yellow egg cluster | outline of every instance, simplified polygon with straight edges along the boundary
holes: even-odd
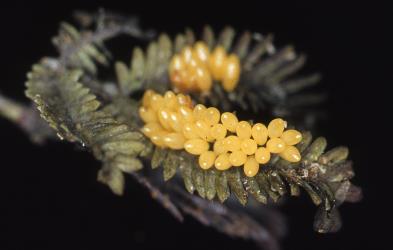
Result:
[[[181,92],[207,92],[211,89],[213,80],[220,81],[224,89],[229,92],[233,90],[237,85],[239,80],[241,68],[239,58],[234,54],[227,54],[223,46],[216,46],[211,53],[206,43],[199,41],[194,44],[194,46],[185,46],[180,53],[173,56],[170,62],[169,69],[169,76],[173,87]]]
[[[207,108],[201,104],[193,106],[190,97],[182,94],[175,95],[171,90],[163,96],[149,90],[145,92],[139,112],[141,119],[146,123],[141,131],[157,146],[177,150],[183,149],[194,155],[199,155],[199,166],[203,169],[208,169],[214,166],[217,170],[226,170],[230,168],[244,166],[244,174],[252,178],[258,173],[260,164],[268,164],[272,154],[278,154],[282,158],[290,162],[298,162],[301,158],[299,151],[294,145],[302,141],[302,136],[299,131],[291,129],[285,130],[287,125],[285,121],[279,118],[272,120],[267,127],[261,123],[251,124],[246,121],[239,121],[233,113],[227,112],[220,114],[219,110],[213,107]]]

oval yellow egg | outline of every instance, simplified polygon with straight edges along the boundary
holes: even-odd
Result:
[[[224,144],[227,151],[231,151],[232,152],[240,150],[240,143],[241,141],[237,136],[231,135],[224,139]]]
[[[152,133],[150,137],[151,142],[157,146],[161,147],[165,147],[164,136],[169,132],[164,131],[160,130],[162,131],[157,131]]]
[[[202,92],[209,92],[211,88],[213,83],[209,72],[208,71],[205,67],[197,67],[195,71],[195,79],[198,90]]]
[[[172,149],[177,150],[183,149],[184,145],[186,139],[185,138],[182,134],[178,133],[167,133],[163,138],[164,142],[166,146]]]
[[[286,147],[285,143],[282,139],[278,138],[271,138],[266,144],[266,148],[272,153],[281,153]]]
[[[255,158],[253,156],[249,156],[245,164],[244,163],[244,168],[243,168],[245,175],[249,177],[253,177],[258,173],[259,169],[259,165]]]
[[[226,153],[227,151],[225,144],[223,139],[219,140],[217,140],[214,142],[213,149],[214,153],[216,153],[216,155],[223,154],[221,153]]]
[[[154,93],[155,95],[154,91],[153,91],[149,89],[145,91],[142,99],[142,103],[143,107],[147,108],[150,107],[151,98]]]
[[[268,128],[268,135],[271,139],[272,138],[280,137],[282,134],[287,125],[286,121],[280,118],[276,118],[269,123]]]
[[[191,47],[189,46],[187,46],[183,48],[180,55],[181,55],[182,60],[187,64],[192,60],[193,56],[193,51]]]
[[[182,132],[184,124],[181,116],[178,112],[170,112],[169,116],[170,114],[169,124],[172,130],[178,132]]]
[[[183,121],[186,122],[194,122],[194,118],[193,111],[192,109],[186,106],[181,106],[178,108],[178,112],[182,118]]]
[[[172,74],[177,71],[181,71],[181,70],[185,69],[185,64],[182,58],[178,55],[174,55],[171,60],[169,66],[169,74]]]
[[[164,107],[165,106],[164,103],[165,105],[164,99],[161,95],[157,94],[153,94],[151,98],[150,104],[151,108],[155,111],[158,111],[159,109]]]
[[[257,145],[255,141],[255,140],[248,138],[249,139],[244,139],[241,143],[241,149],[245,154],[250,155],[254,154],[257,149]]]
[[[271,157],[270,151],[268,150],[264,147],[260,147],[256,150],[255,154],[255,158],[257,162],[261,164],[265,164],[269,162]]]
[[[178,106],[177,98],[175,94],[171,91],[167,91],[164,96],[165,107],[170,109],[173,110],[177,108]]]
[[[213,51],[209,58],[209,67],[211,74],[212,72],[213,79],[217,80],[221,80],[222,79],[224,74],[226,57],[227,57],[225,49],[221,46],[217,46]]]
[[[191,77],[187,69],[183,69],[185,70],[177,71],[173,72],[170,76],[171,83],[176,91],[187,92],[191,91],[193,86],[191,85],[194,84],[190,81]]]
[[[255,140],[258,145],[263,145],[266,143],[268,136],[268,130],[264,124],[260,123],[257,123],[253,125],[252,130],[252,136],[254,140]]]
[[[190,96],[181,94],[180,92],[177,96],[177,100],[179,105],[182,106],[184,106],[190,108],[192,107],[192,101]]]
[[[231,132],[235,132],[237,127],[238,121],[237,117],[232,113],[228,112],[224,112],[221,116],[221,123]]]
[[[217,124],[220,120],[220,113],[218,109],[213,107],[208,107],[204,113],[204,115],[203,120],[208,123],[208,125],[212,126],[213,125]]]
[[[241,121],[237,124],[236,129],[237,136],[241,139],[244,139],[252,137],[251,136],[251,126],[249,122],[245,121]]]
[[[140,107],[139,110],[139,114],[142,120],[146,123],[153,122],[157,121],[157,116],[155,111],[150,108],[142,107]]]
[[[199,120],[195,122],[195,125],[197,129],[197,135],[201,138],[207,141],[210,139],[210,127],[206,122],[202,120]]]
[[[146,123],[141,130],[144,135],[148,137],[151,137],[152,134],[158,132],[158,131],[162,131],[163,129],[159,123],[155,122],[150,122],[152,123]]]
[[[299,150],[295,147],[290,145],[286,147],[283,152],[280,153],[280,157],[290,162],[299,162],[301,160],[301,156]]]
[[[302,139],[302,134],[298,131],[293,129],[289,129],[291,130],[284,131],[281,137],[286,144],[289,145],[294,145],[299,143]]]
[[[202,62],[207,63],[210,54],[209,49],[205,42],[199,41],[195,43],[194,48],[194,52],[196,57]]]
[[[214,164],[215,168],[222,171],[225,170],[229,169],[231,166],[231,164],[229,160],[229,155],[227,153],[223,153],[223,154],[218,155],[216,159]]]
[[[182,131],[185,138],[190,139],[194,139],[199,138],[198,134],[197,133],[198,129],[195,125],[194,123],[186,123],[183,125],[183,129]]]
[[[170,125],[170,110],[166,108],[160,108],[158,112],[158,119],[162,127],[166,129],[167,130],[171,130]]]
[[[199,155],[206,151],[208,151],[209,147],[209,143],[204,140],[197,138],[198,139],[193,139],[187,140],[184,144],[184,149],[189,153],[195,155]]]
[[[215,153],[211,151],[204,151],[199,157],[198,161],[201,168],[206,170],[207,169],[211,168],[214,164],[216,157]]]
[[[206,108],[205,106],[201,104],[198,104],[194,107],[193,111],[193,115],[195,120],[203,120],[204,116],[205,116]]]
[[[210,128],[210,134],[212,138],[216,140],[220,140],[224,139],[227,133],[227,130],[224,125],[218,123],[214,125]]]
[[[239,81],[241,68],[239,59],[236,55],[232,54],[228,56],[228,57],[225,61],[224,65],[224,69],[222,83],[223,87],[226,91],[230,92],[234,90],[238,84]]]
[[[243,151],[240,150],[230,153],[229,158],[229,162],[230,160],[231,165],[236,166],[240,166],[244,165],[247,159],[247,156]]]

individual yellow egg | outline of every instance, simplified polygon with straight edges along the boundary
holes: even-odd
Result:
[[[181,57],[185,63],[185,64],[189,64],[193,57],[193,51],[191,47],[189,46],[187,46],[183,48],[180,54],[181,56]]]
[[[211,126],[217,124],[220,120],[220,113],[218,109],[214,107],[208,107],[204,113],[203,118],[203,120],[206,122]]]
[[[245,154],[250,155],[254,154],[255,153],[257,149],[257,145],[255,141],[255,140],[249,138],[247,139],[243,139],[241,143],[241,149]]]
[[[178,55],[174,55],[171,60],[168,68],[169,70],[169,74],[173,74],[174,72],[184,70],[186,67],[183,59]]]
[[[224,112],[221,116],[221,123],[231,132],[235,132],[237,127],[238,121],[237,117],[232,113],[228,112]]]
[[[158,131],[162,131],[163,129],[161,125],[157,122],[149,122],[151,123],[146,123],[141,130],[144,135],[148,137],[151,137],[152,134]]]
[[[169,64],[168,70],[169,72],[169,76],[173,82],[178,82],[178,79],[177,79],[179,72],[185,70],[186,66],[183,59],[178,55],[174,55],[171,60]]]
[[[170,110],[166,108],[161,108],[160,110],[159,108],[157,115],[158,113],[158,119],[162,127],[166,129],[167,130],[171,130],[170,123]]]
[[[207,141],[209,140],[210,136],[210,127],[206,122],[202,120],[199,120],[195,122],[195,125],[197,129],[197,135],[201,138]]]
[[[280,138],[271,138],[266,144],[266,148],[272,153],[281,153],[286,147],[285,142]]]
[[[257,162],[261,164],[265,164],[270,161],[271,155],[269,150],[268,150],[264,147],[260,147],[256,150],[255,154],[255,158]]]
[[[193,111],[193,115],[195,120],[203,120],[206,110],[206,107],[202,104],[198,104],[194,107]]]
[[[210,134],[212,138],[216,140],[220,140],[224,139],[227,133],[227,130],[223,124],[217,123],[218,124],[214,124],[210,129]]]
[[[253,125],[252,130],[252,136],[254,140],[255,140],[258,145],[263,145],[266,143],[268,135],[268,130],[264,124],[260,123],[257,123]]]
[[[213,149],[214,153],[217,155],[224,153],[228,152],[227,151],[226,146],[223,139],[219,140],[217,140],[214,142]]]
[[[291,130],[284,131],[281,137],[286,144],[289,145],[294,145],[298,143],[302,140],[302,134],[298,131],[293,129],[289,129]]]
[[[182,130],[184,137],[188,139],[192,139],[199,138],[198,134],[197,133],[198,129],[195,124],[196,123],[185,123]]]
[[[243,166],[247,159],[247,156],[243,151],[239,150],[231,153],[230,152],[229,158],[229,162],[230,160],[231,165],[236,166]]]
[[[195,43],[194,48],[194,52],[196,57],[202,62],[207,63],[208,59],[210,54],[209,49],[205,42],[199,41]]]
[[[291,145],[289,145],[280,153],[280,157],[290,162],[299,162],[301,160],[301,156],[299,150],[295,147]]]
[[[189,95],[185,95],[180,93],[177,96],[177,100],[179,105],[182,106],[184,106],[190,108],[192,107],[192,101],[190,96]]]
[[[214,164],[216,157],[215,153],[211,151],[205,151],[200,155],[198,160],[199,164],[199,165],[202,169],[206,170],[212,167]]]
[[[224,89],[229,92],[234,90],[238,84],[240,75],[241,68],[239,59],[236,55],[232,54],[228,56],[228,57],[225,61],[224,71],[222,80],[222,84]]]
[[[280,137],[282,134],[287,125],[286,121],[280,118],[276,118],[269,123],[268,128],[268,135],[271,139],[272,138]]]
[[[209,58],[209,67],[211,74],[212,72],[213,79],[217,80],[221,80],[222,79],[224,74],[226,57],[227,57],[225,49],[221,46],[217,46],[213,51]]]
[[[143,106],[139,108],[139,114],[142,120],[146,123],[150,122],[154,122],[157,121],[157,117],[156,113],[153,109],[144,107]]]
[[[243,169],[246,176],[251,177],[253,177],[258,173],[259,169],[259,165],[255,158],[253,156],[249,156],[245,164],[244,165],[244,169]]]
[[[149,89],[150,90],[147,90],[145,91],[142,99],[142,103],[143,107],[148,108],[146,107],[150,107],[150,103],[152,95],[155,94],[154,91],[153,91]]]
[[[251,136],[251,126],[249,122],[245,121],[241,121],[237,124],[236,129],[237,136],[241,139],[244,139],[252,137]]]
[[[215,161],[214,165],[216,169],[221,170],[221,171],[229,169],[231,166],[231,164],[229,160],[229,155],[226,153],[225,153],[218,155],[218,156],[215,160]]]
[[[211,88],[213,83],[209,71],[204,67],[197,67],[195,71],[195,79],[198,90],[202,92],[209,92]]]
[[[187,69],[183,69],[185,70],[177,71],[173,72],[170,76],[170,79],[171,83],[176,91],[187,92],[191,90],[192,86],[192,82],[190,81],[190,77],[188,72]]]
[[[227,137],[224,140],[225,147],[227,151],[231,151],[232,152],[240,150],[240,143],[241,141],[237,136],[231,135]]]
[[[175,94],[171,91],[167,91],[164,96],[165,107],[166,107],[173,110],[177,108],[178,106],[177,98]]]
[[[163,138],[164,142],[166,146],[172,149],[177,150],[183,149],[186,138],[180,133],[167,133]]]
[[[160,130],[162,131],[157,131],[152,133],[150,137],[151,142],[157,146],[161,147],[165,147],[164,136],[169,132],[164,131]]]
[[[178,113],[179,113],[181,117],[184,122],[194,122],[194,118],[193,111],[192,109],[186,106],[180,106],[178,109]]]
[[[198,89],[196,81],[196,75],[193,69],[187,69],[187,76],[185,76],[186,79],[179,90],[179,91],[187,93],[197,91]]]
[[[164,99],[161,95],[157,94],[153,94],[151,98],[150,104],[151,108],[155,111],[158,111],[159,109],[164,107],[165,105]]]
[[[172,130],[177,132],[181,132],[182,134],[184,124],[181,115],[177,112],[175,112],[171,111],[169,115],[170,115],[169,124]]]
[[[193,64],[191,65],[187,65],[187,72],[189,76],[189,81],[193,82],[192,83],[191,85],[193,86],[193,90],[195,90],[197,86],[196,81],[196,70],[198,67],[197,68],[197,64],[194,59],[193,61],[192,59]]]
[[[198,139],[193,139],[187,140],[184,144],[184,149],[189,153],[195,155],[199,155],[206,151],[208,151],[209,147],[209,144],[205,140],[197,138]]]

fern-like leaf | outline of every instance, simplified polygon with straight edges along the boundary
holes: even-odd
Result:
[[[232,193],[242,205],[246,205],[250,195],[258,202],[267,203],[268,199],[275,202],[288,193],[295,196],[299,195],[299,188],[303,188],[308,194],[315,205],[321,207],[316,218],[316,230],[323,232],[338,230],[338,222],[331,224],[332,221],[337,220],[335,207],[346,200],[352,199],[346,196],[350,187],[357,189],[348,180],[354,176],[351,162],[347,160],[348,149],[344,147],[337,147],[325,153],[326,141],[322,136],[312,142],[310,133],[306,132],[303,135],[304,139],[298,147],[302,154],[302,161],[298,163],[290,163],[277,157],[272,159],[271,163],[263,167],[255,177],[248,177],[238,168],[234,168],[228,171],[219,171],[215,169],[203,170],[199,168],[196,158],[184,152],[156,148],[152,156],[151,166],[155,169],[163,165],[163,176],[166,181],[175,176],[176,169],[179,169],[180,176],[183,180],[186,189],[191,193],[197,192],[201,197],[211,200],[217,197],[222,202],[229,198]]]
[[[28,78],[26,95],[34,101],[41,113],[41,115],[57,132],[60,138],[73,142],[77,142],[91,149],[96,158],[104,162],[104,166],[99,175],[99,180],[107,182],[114,192],[120,194],[123,192],[123,185],[122,176],[119,171],[124,172],[132,172],[141,169],[143,165],[137,157],[146,148],[143,135],[124,124],[122,124],[115,120],[110,113],[100,110],[99,111],[100,103],[92,93],[78,81],[82,72],[76,70],[59,74],[48,65],[42,63],[33,66],[33,71],[28,74]]]

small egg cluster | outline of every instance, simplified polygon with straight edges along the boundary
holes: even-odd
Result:
[[[237,86],[240,75],[240,67],[241,69],[239,58],[234,54],[227,54],[223,46],[216,46],[212,52],[210,53],[208,46],[205,42],[199,41],[194,44],[194,46],[185,46],[180,53],[173,56],[170,62],[169,69],[169,76],[173,87],[181,92],[207,92],[211,89],[213,80],[220,81],[224,89],[229,92],[233,90]]]
[[[193,106],[190,97],[182,94],[177,95],[169,91],[162,96],[150,90],[145,92],[139,112],[141,119],[146,123],[141,131],[157,146],[177,150],[183,149],[194,155],[199,155],[199,166],[203,169],[208,169],[214,166],[218,170],[226,170],[230,168],[244,166],[244,174],[252,178],[258,173],[260,164],[268,164],[272,154],[278,154],[282,158],[290,162],[298,162],[301,158],[299,151],[294,145],[302,141],[302,134],[296,130],[290,129],[285,131],[286,122],[279,118],[272,120],[267,127],[261,123],[251,124],[246,121],[239,121],[233,113],[227,112],[220,114],[219,110],[213,107],[207,108],[201,104]]]

